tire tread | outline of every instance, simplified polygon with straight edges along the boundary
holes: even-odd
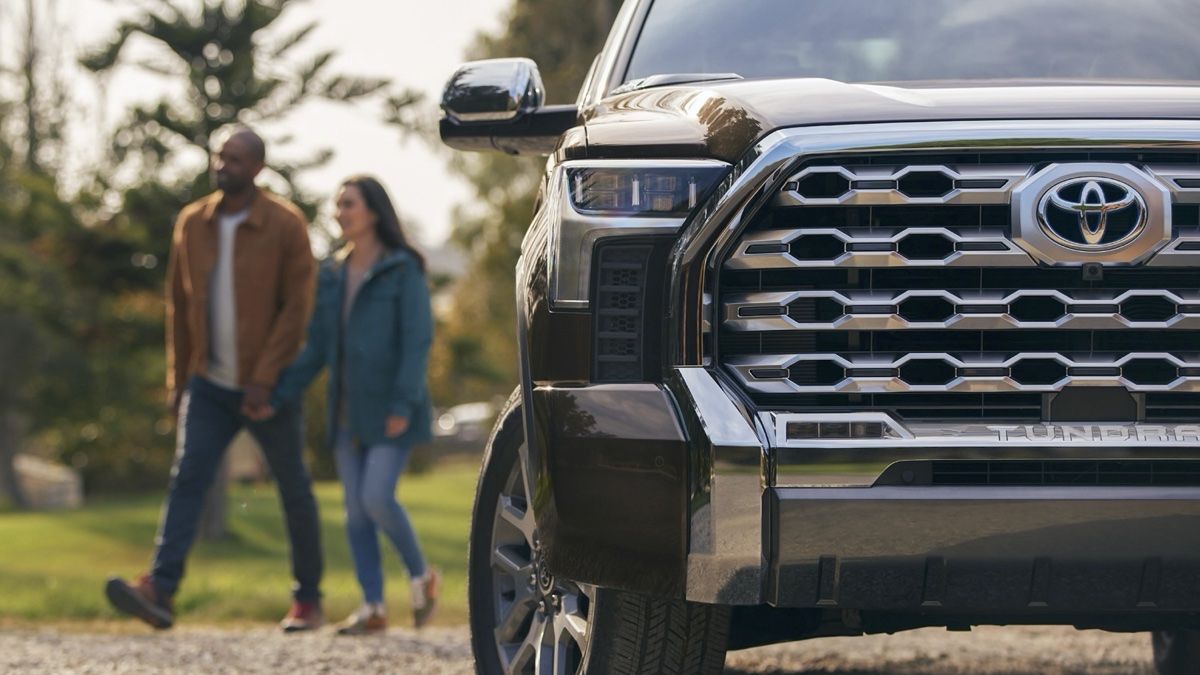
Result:
[[[1156,630],[1152,635],[1155,672],[1159,675],[1195,675],[1200,672],[1200,631],[1189,629]]]
[[[608,589],[599,589],[602,596],[595,619],[587,675],[685,675],[719,673],[723,670],[728,634],[729,608],[676,600],[664,599]]]

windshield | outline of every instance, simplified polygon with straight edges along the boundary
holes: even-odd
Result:
[[[820,77],[849,82],[879,82],[1018,79],[1117,81],[1200,81],[1200,1],[1189,0],[654,0],[629,63],[624,81],[671,73],[735,73],[745,78]]]

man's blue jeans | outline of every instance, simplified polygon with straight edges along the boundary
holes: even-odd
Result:
[[[344,489],[347,532],[356,573],[366,603],[379,603],[383,602],[383,576],[378,532],[382,531],[397,549],[411,577],[422,577],[427,568],[416,537],[406,512],[395,498],[396,485],[411,453],[407,445],[382,445],[364,446],[354,441],[347,432],[338,435],[335,451],[336,466]]]
[[[319,586],[323,567],[318,515],[310,477],[302,459],[303,438],[301,413],[299,405],[285,406],[270,419],[258,423],[241,416],[242,393],[221,388],[201,378],[192,378],[180,405],[176,454],[167,499],[162,513],[151,574],[157,587],[162,592],[175,593],[183,576],[186,558],[194,541],[206,494],[213,482],[227,448],[241,428],[247,428],[260,444],[281,496],[291,548],[292,572],[296,582],[292,593],[297,601],[314,601],[320,598]]]

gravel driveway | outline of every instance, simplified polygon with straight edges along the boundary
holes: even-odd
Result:
[[[66,630],[0,630],[0,673],[131,674],[173,672],[202,673],[418,673],[425,675],[472,673],[466,628],[436,628],[419,633],[395,628],[385,636],[356,639],[335,638],[330,632],[288,637],[275,630],[258,626],[241,629],[184,628],[156,635],[133,630],[122,626],[109,632]],[[931,628],[889,636],[826,639],[731,653],[727,673],[748,674],[811,673],[853,675],[896,673],[933,675],[960,674],[1110,674],[1150,673],[1149,637],[1058,628],[980,628],[971,633],[952,633]]]
[[[727,659],[727,672],[781,675],[788,673],[813,673],[847,675],[871,675],[887,673],[903,673],[907,675],[1083,675],[1132,675],[1153,673],[1149,634],[1120,634],[1097,631],[1080,631],[1067,627],[981,627],[969,633],[949,632],[943,629],[923,629],[890,635],[823,639],[772,646],[732,653]]]
[[[171,672],[198,673],[405,673],[440,675],[472,673],[472,661],[465,628],[433,628],[420,632],[394,629],[384,636],[351,639],[337,637],[328,629],[309,635],[285,635],[276,629],[257,626],[240,630],[186,627],[160,633],[124,630],[112,633],[45,631],[0,631],[0,673],[143,674]]]

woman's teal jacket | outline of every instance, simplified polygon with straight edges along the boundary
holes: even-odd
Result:
[[[344,332],[342,322],[345,281],[345,263],[336,257],[324,262],[319,269],[314,313],[308,328],[306,345],[297,360],[282,373],[273,396],[276,407],[285,402],[299,402],[303,392],[324,367],[329,368],[327,409],[331,439],[337,431],[339,397],[347,396],[346,423],[351,434],[367,445],[401,442],[411,445],[431,440],[431,405],[426,380],[428,353],[432,341],[433,325],[428,286],[416,259],[404,250],[383,256],[366,274],[351,307]],[[385,426],[388,415],[406,416],[410,423],[406,432],[398,438],[386,438]],[[345,369],[346,392],[340,391],[342,378],[337,377],[339,361]]]

